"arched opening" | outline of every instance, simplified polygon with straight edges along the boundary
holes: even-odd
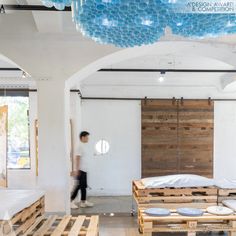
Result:
[[[215,97],[219,98],[225,96],[222,85],[222,77],[228,76],[224,73],[166,73],[164,82],[159,83],[160,72],[151,73],[147,72],[97,72],[101,69],[179,69],[221,69],[230,70],[234,69],[234,65],[233,61],[235,56],[231,49],[222,45],[212,45],[196,42],[181,42],[160,42],[154,45],[148,47],[132,49],[126,49],[103,58],[89,65],[68,79],[67,83],[75,88],[79,88],[82,95],[82,102],[76,94],[73,106],[77,108],[74,117],[78,117],[77,130],[87,129],[91,132],[90,149],[95,153],[95,145],[98,140],[103,139],[109,142],[110,149],[106,156],[92,160],[90,173],[91,189],[89,192],[92,196],[104,196],[116,194],[130,195],[131,183],[133,179],[137,179],[141,177],[141,149],[132,150],[132,147],[140,147],[141,132],[140,131],[140,99],[145,98],[182,98],[206,99]],[[114,161],[116,167],[123,173],[125,177],[119,179],[121,185],[116,185],[118,173],[113,169]],[[96,169],[103,169],[98,178],[95,177]],[[104,184],[106,176],[110,176],[110,184]],[[119,130],[126,130],[127,132],[119,133]],[[78,140],[78,133],[74,137]],[[132,170],[125,167],[132,166]],[[131,209],[126,204],[126,209]],[[233,92],[229,96],[234,97]],[[132,133],[133,138],[128,135]],[[134,99],[134,101],[127,100]],[[127,156],[129,152],[129,159]]]

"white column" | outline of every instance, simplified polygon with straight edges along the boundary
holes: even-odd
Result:
[[[69,91],[65,86],[65,82],[60,80],[54,80],[50,81],[42,81],[38,82],[38,110],[39,132],[39,167],[38,186],[46,191],[46,212],[64,212],[69,213],[69,158],[68,141],[69,99]]]

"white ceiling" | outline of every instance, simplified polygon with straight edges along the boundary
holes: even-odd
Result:
[[[21,71],[1,71],[0,69],[0,82],[2,78],[11,78],[15,77],[13,78],[21,77],[22,73]],[[18,66],[12,62],[10,61],[2,55],[0,53],[0,68],[18,68]]]
[[[19,49],[24,44],[29,43],[29,46],[35,39],[41,50],[49,50],[46,45],[50,45],[50,53],[47,63],[38,57],[36,62],[29,60],[29,68],[41,67],[46,76],[47,69],[51,73],[52,68],[56,70],[65,66],[64,55],[70,58],[71,54],[67,52],[75,47],[80,49],[70,62],[67,58],[67,65],[74,63],[70,69],[74,74],[76,71],[75,59],[84,66],[84,60],[93,62],[96,58],[95,54],[100,55],[106,49],[108,53],[111,51],[109,46],[103,46],[97,45],[89,39],[83,37],[81,33],[76,31],[75,26],[72,21],[70,12],[63,12],[15,11],[0,15],[0,22],[1,32],[0,39],[9,40],[7,39],[15,40],[13,46]],[[215,74],[177,73],[168,73],[164,82],[160,84],[157,79],[160,75],[157,73],[102,73],[98,72],[91,75],[81,83],[81,89],[84,94],[89,96],[100,95],[97,91],[103,91],[103,95],[119,95],[122,90],[124,96],[129,95],[131,90],[135,93],[143,94],[151,87],[167,88],[180,87],[186,88],[190,87],[201,88],[210,88],[222,92],[224,88],[228,87],[228,80],[234,82],[236,75]],[[167,50],[159,54],[158,51],[149,52],[141,56],[134,57],[131,59],[124,59],[117,63],[108,63],[102,68],[138,68],[149,69],[153,68],[157,69],[234,69],[234,63],[229,63],[229,56],[223,53],[217,59],[213,57],[211,52],[206,51],[204,55],[198,55],[197,50],[193,48],[188,51],[180,50],[174,53]],[[236,54],[234,58],[233,52],[236,52],[236,35],[232,35],[211,39],[207,39],[200,41],[208,45],[215,45],[216,51],[219,44],[227,50],[231,52],[231,61],[236,61]],[[172,35],[167,28],[166,35],[160,41],[167,42],[171,41],[175,48],[175,42],[193,42],[193,41]],[[25,4],[36,5],[41,4],[40,0],[0,0],[0,4]],[[53,41],[57,42],[55,57],[57,52],[63,58],[59,63],[55,63],[54,67],[50,66],[54,58],[51,54],[53,53]],[[4,72],[0,72],[0,83],[7,77],[16,78],[20,78],[20,72],[7,72],[9,76]],[[14,67],[16,66],[5,61],[0,56],[0,67]],[[25,51],[25,55],[21,55],[22,59],[36,53],[36,49],[31,47],[32,53],[29,51]],[[5,23],[1,28],[1,21]],[[100,50],[93,50],[92,46]],[[23,60],[17,61],[20,65]],[[36,67],[34,63],[40,64]],[[66,72],[66,67],[62,69]],[[62,48],[60,53],[59,53],[60,47]],[[92,51],[87,54],[86,51]],[[79,53],[83,50],[83,54]],[[14,79],[11,83],[15,83]],[[82,69],[78,67],[77,70]]]
[[[35,86],[35,81],[34,81],[29,77],[25,77],[27,78],[22,77],[22,71],[11,71],[6,70],[2,71],[0,69],[0,88],[34,88]],[[8,59],[2,55],[0,53],[0,68],[18,68],[18,65]]]
[[[140,94],[140,89],[147,94],[150,89],[161,88],[169,89],[170,90],[174,88],[194,88],[198,89],[205,88],[213,89],[220,92],[223,92],[222,84],[222,80],[228,79],[229,74],[217,73],[174,73],[170,72],[165,74],[163,83],[159,81],[160,76],[160,72],[96,72],[83,81],[80,88],[84,96],[92,96],[96,94],[101,97],[101,91],[106,92],[106,95],[112,97],[115,93],[118,97],[120,90],[126,91],[125,95],[129,97],[129,93],[126,88],[132,89],[136,94]],[[126,69],[124,68],[141,69],[220,69],[229,70],[234,68],[233,66],[218,60],[210,58],[197,56],[169,55],[162,56],[150,55],[146,55],[141,57],[140,57],[107,66],[106,68]],[[234,74],[230,74],[231,78],[236,79],[236,73]],[[116,88],[119,92],[116,93]]]
[[[76,31],[75,26],[71,18],[71,12],[49,11],[7,11],[8,14],[12,13],[10,18],[9,16],[9,21],[14,20],[16,15],[27,18],[26,25],[21,24],[20,29],[18,24],[15,24],[16,28],[15,30],[26,31],[30,31],[32,32],[36,30],[37,32],[55,34],[53,33],[71,34],[75,34],[82,40],[90,40],[83,37],[81,33]],[[222,42],[230,44],[235,44],[236,40],[236,35],[229,35],[216,38],[209,38],[202,41],[210,42]],[[0,4],[14,4],[42,5],[41,0],[0,0]],[[172,35],[169,29],[167,29],[166,34],[161,40],[186,40],[186,39],[176,35]],[[2,16],[1,15],[0,20]]]

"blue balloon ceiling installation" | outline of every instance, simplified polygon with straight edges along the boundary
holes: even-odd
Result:
[[[104,44],[112,44],[119,47],[131,47],[152,44],[158,41],[164,34],[166,28],[169,27],[173,34],[191,38],[215,37],[220,35],[236,33],[236,15],[233,13],[229,14],[225,13],[208,13],[204,14],[188,12],[188,13],[175,10],[180,9],[187,0],[42,0],[43,4],[48,7],[54,7],[59,10],[63,10],[67,6],[72,6],[72,19],[76,23],[77,29],[81,31],[83,35],[93,39],[97,42]]]
[[[72,0],[41,0],[43,4],[44,5],[49,8],[54,7],[58,10],[64,10],[66,6],[71,6],[71,4]]]
[[[173,18],[169,19],[168,26],[172,29],[172,33],[178,35],[191,38],[215,37],[226,34],[236,33],[236,14],[202,14],[190,13],[186,14],[182,13],[173,13]]]

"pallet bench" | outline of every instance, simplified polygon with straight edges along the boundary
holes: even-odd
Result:
[[[154,233],[163,232],[185,232],[189,236],[196,236],[196,232],[218,232],[225,231],[229,232],[229,236],[236,236],[236,216],[235,214],[228,216],[222,216],[212,215],[208,213],[204,213],[204,215],[199,217],[190,217],[182,216],[178,214],[173,210],[170,216],[164,217],[155,217],[149,216],[145,214],[144,209],[140,211],[140,216],[139,220],[141,233],[145,236],[150,236]]]
[[[42,216],[36,219],[35,223],[25,232],[24,236],[83,236],[98,236],[99,234],[99,230],[98,226],[99,222],[99,217],[97,216],[93,216],[89,217],[83,216],[73,217],[68,215],[61,217],[55,216],[57,215],[52,215],[47,218]]]
[[[30,206],[24,209],[15,215],[9,220],[4,221],[0,221],[0,235],[2,236],[14,234],[12,235],[21,235],[26,232],[29,227],[35,222],[36,218],[44,214],[45,208],[44,210],[45,204],[44,197],[41,197],[41,198]]]
[[[183,188],[145,188],[140,179],[136,181],[133,181],[133,187],[132,185],[133,192],[133,196],[139,208],[158,207],[164,207],[172,209],[175,209],[179,207],[189,207],[206,208],[217,204],[217,194],[218,190],[214,187],[205,187]]]
[[[236,200],[236,189],[225,189],[219,188],[218,193],[218,204],[221,204],[223,200]]]

